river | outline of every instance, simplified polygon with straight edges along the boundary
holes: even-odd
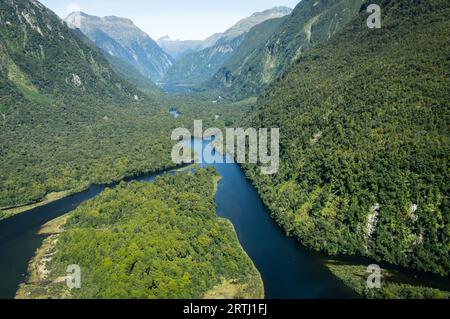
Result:
[[[302,298],[352,298],[357,297],[354,293],[329,272],[324,264],[326,257],[305,249],[295,240],[286,236],[281,229],[270,217],[270,213],[264,205],[255,189],[245,176],[238,164],[206,164],[210,160],[206,157],[200,166],[214,165],[222,177],[215,197],[218,215],[228,219],[232,222],[236,230],[241,245],[250,257],[261,274],[264,284],[266,298],[273,298],[293,299]],[[0,298],[14,298],[16,292],[20,283],[26,279],[28,263],[45,237],[36,233],[42,225],[55,218],[73,210],[84,201],[94,197],[103,191],[107,187],[114,187],[115,185],[93,186],[84,192],[67,197],[44,206],[38,207],[0,222]],[[149,174],[132,179],[151,183],[158,174]],[[206,141],[198,142],[193,144],[197,152],[207,145]],[[212,150],[206,149],[205,153],[210,154]]]

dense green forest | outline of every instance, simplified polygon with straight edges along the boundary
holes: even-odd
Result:
[[[206,87],[222,90],[228,96],[235,99],[251,96],[257,96],[263,92],[264,88],[287,70],[292,63],[309,49],[328,40],[341,29],[356,15],[364,0],[303,0],[298,4],[290,15],[277,22],[267,23],[261,27],[255,27],[251,35],[256,41],[252,42],[250,36],[237,50],[237,52],[217,73]],[[242,52],[248,52],[247,56],[240,58]]]
[[[383,17],[381,29],[369,29],[366,24],[368,16],[363,5],[360,13],[350,24],[324,44],[312,49],[297,60],[293,66],[260,97],[257,108],[247,122],[247,126],[266,127],[281,127],[281,171],[275,176],[260,176],[258,166],[246,165],[246,172],[253,182],[278,223],[283,226],[287,234],[294,236],[307,246],[334,255],[340,254],[361,255],[392,263],[442,275],[450,274],[450,235],[449,176],[448,161],[450,153],[449,119],[450,113],[450,45],[450,3],[444,0],[384,0],[375,2],[382,6]]]
[[[215,212],[214,193],[219,177],[212,167],[192,173],[181,173],[176,175],[159,177],[154,183],[123,183],[114,189],[108,189],[96,198],[85,203],[71,214],[57,242],[50,262],[46,264],[51,277],[25,287],[31,298],[50,296],[56,298],[201,298],[218,290],[226,282],[231,283],[223,293],[232,293],[234,298],[263,298],[262,280],[252,262],[240,246],[233,228],[230,222],[217,217]],[[47,284],[66,274],[66,267],[71,264],[80,265],[82,274],[82,287],[68,292],[65,282]]]
[[[218,95],[191,96],[181,97],[164,95],[147,86],[138,78],[131,80],[140,90],[122,79],[90,41],[79,32],[69,29],[57,16],[37,2],[21,0],[0,2],[0,208],[4,208],[32,203],[41,199],[47,194],[66,190],[79,191],[94,183],[106,183],[141,173],[164,169],[173,165],[170,157],[171,145],[170,136],[173,129],[180,126],[191,127],[194,119],[203,118],[208,125],[223,127],[228,119],[239,118],[248,108],[241,103],[232,105],[222,100],[213,105]],[[173,119],[169,113],[170,108],[178,108],[184,115],[178,119]],[[0,219],[7,214],[0,211]],[[129,77],[133,78],[133,72],[128,72]]]
[[[78,33],[67,28],[56,15],[38,3],[39,2],[22,1],[2,1],[0,15],[0,50],[1,70],[0,74],[1,150],[0,207],[17,205],[33,201],[52,191],[76,188],[88,181],[93,182],[106,181],[142,168],[163,167],[168,164],[162,159],[164,154],[159,144],[164,141],[152,141],[156,133],[140,133],[146,127],[159,125],[156,120],[158,111],[153,101],[141,101],[143,94],[118,77],[91,42]],[[136,168],[125,168],[135,147],[152,148],[152,155],[135,162]],[[144,120],[134,124],[139,115]],[[142,102],[154,107],[144,108]],[[143,118],[145,113],[154,117]],[[149,142],[143,146],[145,137]],[[133,140],[138,144],[129,144]]]
[[[448,161],[450,156],[450,5],[448,0],[370,0],[382,6],[382,28],[370,30],[366,24],[368,14],[362,0],[303,0],[289,17],[267,21],[255,27],[247,35],[233,39],[233,54],[226,52],[214,67],[224,66],[201,93],[168,96],[126,63],[104,55],[78,31],[73,30],[37,1],[21,0],[1,0],[0,5],[0,220],[12,215],[10,208],[40,201],[51,193],[80,191],[92,185],[120,181],[125,177],[172,168],[170,132],[177,127],[191,128],[195,120],[202,119],[205,127],[280,127],[281,167],[277,175],[261,175],[257,165],[243,165],[246,175],[253,183],[278,224],[307,247],[333,255],[357,255],[443,276],[450,276],[450,222]],[[218,176],[213,169],[159,178],[153,183],[124,183],[83,204],[71,214],[62,234],[50,237],[45,243],[51,246],[50,277],[24,286],[30,297],[93,298],[199,298],[207,296],[262,297],[263,291],[261,280],[251,261],[242,250],[230,223],[215,216],[213,192]],[[330,270],[365,298],[447,298],[449,293],[400,282],[390,282],[380,291],[367,291],[360,277],[364,267],[333,264]],[[67,291],[62,280],[68,264],[80,264],[83,272],[83,290]],[[176,119],[168,112],[174,108],[182,115]]]

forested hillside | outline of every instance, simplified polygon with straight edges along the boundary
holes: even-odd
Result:
[[[263,94],[253,115],[246,125],[257,127],[281,127],[281,171],[276,176],[262,176],[256,166],[246,166],[246,173],[255,183],[264,201],[287,233],[297,238],[308,247],[334,255],[338,254],[363,255],[394,264],[443,275],[450,274],[450,236],[449,175],[448,163],[450,152],[449,120],[450,116],[450,32],[450,3],[445,0],[384,0],[371,2],[382,6],[382,29],[369,29],[366,24],[368,16],[365,5],[351,23],[327,42],[312,49],[297,60],[292,67]]]
[[[261,279],[252,262],[240,246],[230,222],[215,215],[214,190],[219,177],[212,168],[196,172],[158,178],[154,183],[140,183],[122,184],[113,190],[107,190],[95,199],[87,202],[71,214],[61,235],[51,237],[45,241],[50,244],[44,254],[53,256],[43,266],[49,273],[38,271],[32,283],[25,285],[19,295],[33,298],[196,298],[220,296],[230,298],[262,298],[264,293]],[[68,264],[78,264],[82,272],[82,288],[69,291],[66,286],[58,277],[67,275],[66,270]]]
[[[161,136],[165,125],[155,119],[163,117],[153,101],[117,76],[108,63],[91,43],[81,34],[71,30],[54,14],[36,1],[18,0],[7,0],[0,3],[0,56],[1,60],[0,85],[1,140],[0,149],[0,207],[19,205],[35,201],[52,192],[83,188],[90,183],[106,182],[134,172],[162,168],[169,165],[169,152],[163,144],[169,141]]]
[[[248,96],[258,96],[264,88],[289,68],[292,62],[313,46],[328,40],[355,16],[364,0],[302,0],[293,11],[271,34],[269,38],[264,40],[256,50],[252,50],[251,55],[242,59],[233,59],[216,73],[208,87],[223,90],[232,97],[238,99]]]
[[[107,61],[110,62],[112,68],[118,74],[125,80],[133,85],[141,91],[149,95],[157,95],[162,93],[161,89],[151,80],[147,77],[143,75],[132,65],[127,62],[116,57],[108,54],[104,53],[104,56]]]
[[[233,55],[231,56],[214,76],[212,80],[205,82],[204,87],[213,89],[222,88],[230,88],[235,80],[234,75],[237,72],[242,72],[241,68],[244,67],[247,62],[255,58],[259,53],[260,48],[264,46],[277,30],[282,23],[290,17],[285,17],[281,18],[271,19],[252,28],[240,44],[234,51]],[[234,72],[230,72],[230,70],[235,70]]]
[[[76,96],[87,101],[94,96],[109,102],[131,103],[136,92],[117,77],[92,43],[75,31],[69,30],[63,21],[37,1],[23,0],[5,0],[0,3],[0,27],[2,66],[3,70],[2,81],[2,88],[8,87],[22,95],[30,102],[45,104],[51,101],[55,103],[69,101]],[[6,98],[8,94],[1,94]],[[2,107],[7,107],[6,102]]]

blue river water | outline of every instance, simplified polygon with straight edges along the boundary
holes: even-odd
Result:
[[[286,236],[280,227],[271,219],[269,211],[264,205],[255,189],[245,176],[239,165],[220,163],[207,164],[212,160],[206,155],[199,166],[214,165],[222,177],[215,197],[218,215],[228,219],[233,223],[241,244],[261,274],[264,284],[266,298],[284,299],[343,298],[353,298],[357,297],[354,293],[328,271],[324,264],[326,258],[303,248],[297,241]],[[19,285],[26,277],[28,263],[45,237],[36,233],[41,226],[50,220],[74,210],[81,203],[96,196],[107,187],[114,187],[114,185],[92,186],[88,190],[31,210],[0,222],[0,298],[14,298]],[[198,153],[203,150],[207,154],[214,153],[206,141],[196,140],[192,148]],[[131,179],[146,182],[152,182],[158,174],[150,174]]]

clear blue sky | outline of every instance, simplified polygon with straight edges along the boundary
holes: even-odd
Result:
[[[130,18],[142,29],[155,39],[167,35],[174,39],[203,39],[214,33],[223,32],[239,20],[250,15],[255,12],[271,8],[275,6],[287,6],[293,8],[301,0],[39,0],[61,17],[66,17],[68,13],[77,8],[88,14],[100,16],[113,15]]]

